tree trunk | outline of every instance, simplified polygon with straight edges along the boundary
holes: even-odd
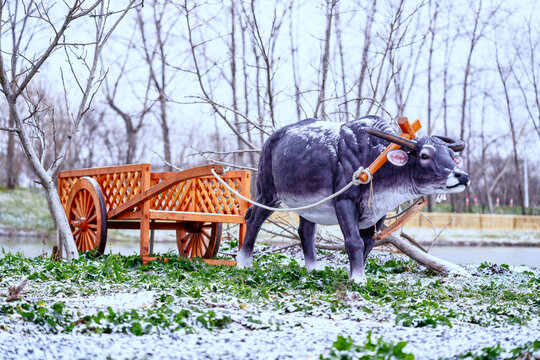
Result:
[[[65,249],[65,255],[67,260],[70,261],[79,257],[78,250],[74,241],[70,226],[67,219],[63,206],[60,200],[54,180],[50,179],[44,186],[50,209],[52,216],[57,228],[57,233],[58,249]]]
[[[375,246],[390,244],[394,245],[398,249],[406,255],[418,263],[443,276],[449,276],[458,275],[467,277],[471,276],[468,271],[458,265],[434,256],[422,250],[408,240],[400,236],[396,236],[397,232],[386,236],[383,240],[375,242]],[[319,243],[315,246],[319,249],[334,250],[345,250],[344,243],[322,244]],[[297,245],[300,245],[299,240]]]
[[[9,132],[8,135],[7,152],[6,157],[7,155],[7,164],[6,185],[8,189],[14,189],[16,185],[15,169],[14,168],[15,164],[14,159],[15,161],[15,135],[13,132]],[[13,128],[15,124],[13,118],[10,112],[9,121],[9,128]]]
[[[393,245],[400,250],[406,255],[420,264],[439,274],[446,276],[458,275],[467,277],[471,277],[470,273],[460,266],[434,256],[421,250],[420,249],[401,237],[396,236],[392,234],[386,237],[383,241],[384,241]]]
[[[169,129],[167,121],[167,117],[166,100],[164,95],[160,94],[160,100],[159,98],[160,106],[160,122],[162,130],[162,135],[164,151],[164,156],[167,166],[168,171],[174,171],[170,164],[172,164],[172,160],[170,142]]]
[[[315,108],[313,117],[316,118],[320,117],[322,119],[326,119],[327,117],[325,110],[325,99],[326,85],[328,73],[329,63],[330,49],[330,45],[332,26],[332,22],[334,15],[334,8],[336,4],[336,0],[327,0],[327,7],[326,11],[327,23],[325,34],[324,43],[324,50],[321,61],[321,67],[320,71],[321,75],[321,81],[319,90],[319,94]]]
[[[10,97],[8,101],[10,112],[16,126],[19,130],[18,134],[21,145],[32,169],[40,181],[45,190],[53,219],[57,228],[59,238],[66,252],[66,257],[68,261],[79,257],[75,242],[56,188],[55,180],[51,174],[45,170],[32,144],[32,137],[26,133],[26,128],[22,125],[22,121],[18,116],[16,102],[16,98]]]
[[[356,104],[356,111],[355,115],[358,119],[360,116],[360,109],[362,102],[363,93],[362,88],[364,83],[365,77],[368,72],[368,58],[371,42],[371,38],[372,28],[374,20],[376,9],[376,1],[378,0],[373,0],[371,8],[367,18],[367,22],[363,37],[364,39],[364,44],[362,54],[361,71],[359,76],[357,90],[358,96]]]

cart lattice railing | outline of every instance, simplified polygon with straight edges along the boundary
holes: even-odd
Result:
[[[62,204],[65,209],[71,189],[77,180],[82,177],[90,177],[96,180],[100,186],[103,194],[107,211],[110,211],[123,204],[143,191],[143,180],[145,176],[150,173],[150,164],[136,164],[134,165],[128,165],[90,169],[73,170],[60,172],[58,176],[58,190]]]
[[[150,200],[150,210],[167,211],[196,212],[212,214],[235,215],[241,215],[247,210],[244,205],[245,202],[218,182],[214,177],[200,177],[183,182],[163,192]],[[225,177],[227,184],[240,193],[245,193],[245,171],[229,171]],[[151,186],[154,186],[169,176],[170,173],[153,173],[151,179]]]

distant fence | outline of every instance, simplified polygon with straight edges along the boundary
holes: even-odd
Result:
[[[540,216],[507,215],[495,214],[483,214],[461,213],[456,213],[454,218],[448,228],[461,229],[494,230],[519,231],[522,230],[536,231],[540,230]],[[425,217],[426,217],[438,228],[442,228],[449,222],[454,213],[433,213],[423,212],[423,216],[418,214],[411,219],[406,226],[415,227],[433,227]]]
[[[540,231],[540,216],[507,215],[493,214],[456,213],[454,218],[447,228],[458,229],[493,230],[516,231]],[[409,227],[431,228],[432,226],[425,216],[438,228],[442,228],[448,224],[454,213],[438,213],[422,212],[422,215],[417,214],[405,225]],[[287,222],[290,218],[287,213],[275,213],[270,217],[275,220],[282,219]],[[298,216],[294,213],[290,213],[296,223],[298,223]],[[393,213],[388,214],[393,216]]]

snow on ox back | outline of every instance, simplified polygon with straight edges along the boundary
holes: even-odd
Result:
[[[334,193],[332,173],[337,163],[337,149],[341,123],[317,121],[288,129],[276,144],[272,152],[272,170],[277,196],[287,207],[299,207],[312,204]],[[334,225],[338,223],[334,208],[331,202],[327,202],[314,208],[297,212],[299,215],[310,221],[324,225]]]

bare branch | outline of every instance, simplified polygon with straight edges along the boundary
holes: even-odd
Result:
[[[197,151],[199,155],[203,157],[209,162],[215,164],[220,164],[229,167],[252,171],[257,173],[258,169],[252,167],[239,165],[240,164],[235,164],[222,161],[213,159],[208,156],[203,152],[197,149],[192,146],[191,148],[196,151]]]

